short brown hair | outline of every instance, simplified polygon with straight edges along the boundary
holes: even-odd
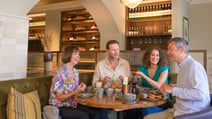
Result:
[[[109,41],[108,41],[106,45],[106,49],[109,50],[109,45],[112,44],[118,44],[119,46],[119,42],[116,40],[111,40]]]
[[[67,63],[70,62],[71,58],[72,58],[72,54],[75,52],[79,52],[79,48],[76,46],[70,46],[66,47],[62,54],[62,61],[63,63]]]
[[[168,64],[168,60],[166,55],[165,54],[160,48],[154,47],[155,48],[151,48],[147,50],[144,54],[144,55],[142,59],[142,63],[145,67],[149,68],[150,66],[150,56],[153,50],[157,50],[159,52],[159,56],[160,58],[158,64],[159,67],[162,67]]]

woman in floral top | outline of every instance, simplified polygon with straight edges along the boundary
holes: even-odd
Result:
[[[50,91],[50,96],[49,103],[54,106],[58,108],[60,112],[60,116],[64,119],[100,119],[100,111],[97,110],[99,109],[87,107],[79,104],[73,99],[75,95],[84,91],[86,87],[86,84],[82,83],[79,84],[79,73],[74,67],[78,62],[80,57],[79,55],[79,51],[78,47],[72,46],[68,46],[64,51],[62,57],[62,61],[64,64],[56,71],[53,80],[52,78],[52,83]]]

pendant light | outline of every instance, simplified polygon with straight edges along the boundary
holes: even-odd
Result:
[[[120,1],[124,3],[124,4],[130,8],[134,8],[138,6],[142,0],[122,0]]]

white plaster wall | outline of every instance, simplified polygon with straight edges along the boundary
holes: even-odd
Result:
[[[124,4],[118,0],[102,0],[107,7],[113,17],[114,20],[119,30],[120,34],[116,34],[120,36],[116,36],[120,38],[116,40],[119,40],[120,44],[120,49],[124,50],[125,48],[126,50],[125,46],[125,15],[126,15],[125,13],[126,9],[124,8],[126,8]],[[112,3],[114,4],[111,4]]]
[[[189,21],[190,31],[190,37],[189,39],[190,43],[190,47],[193,49],[206,49],[207,51],[207,71],[210,88],[210,92],[212,92],[212,54],[212,46],[211,48],[212,42],[212,35],[211,31],[212,25],[212,13],[211,15],[212,8],[212,4],[211,2],[209,3],[195,4],[191,4],[190,7],[190,17]]]
[[[189,2],[188,4],[187,0],[172,0],[172,37],[180,37],[178,36],[182,37],[183,35],[183,28],[182,30],[183,24],[183,16],[187,17],[188,19],[189,17]]]
[[[52,44],[52,48],[51,46],[50,51],[60,51],[60,32],[61,16],[61,12],[59,11],[47,11],[46,14],[46,21],[49,21],[47,22],[46,22],[45,31],[45,35],[51,35],[52,37],[51,36]]]
[[[9,15],[0,14],[0,80],[14,79],[26,77],[27,63],[27,57],[28,37],[28,31],[29,25],[28,27],[29,22],[29,19],[24,17],[20,17]]]
[[[190,25],[190,45],[192,49],[207,49],[208,52],[212,52],[212,46],[211,48],[212,42],[212,34],[211,30],[212,26],[212,13],[211,15],[212,7],[212,3],[206,3],[204,4],[191,4],[190,9],[190,21],[189,19]]]
[[[26,77],[27,65],[27,59],[28,37],[29,19],[25,17],[26,15],[30,10],[39,0],[1,0],[0,3],[0,67],[0,80],[5,80],[22,78]]]
[[[25,16],[30,10],[39,0],[0,0],[0,13],[9,14],[19,16]]]
[[[187,17],[188,19],[189,17],[189,3],[185,0],[172,0],[172,37],[182,37],[183,35],[183,16]],[[169,64],[171,68],[169,69],[171,69],[171,73],[178,73],[178,67],[176,62],[170,62],[170,64]]]

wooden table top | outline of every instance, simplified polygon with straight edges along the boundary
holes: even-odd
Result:
[[[77,102],[78,103],[86,106],[100,108],[111,108],[115,110],[116,111],[121,111],[130,109],[139,108],[151,107],[161,105],[167,102],[167,99],[166,99],[155,101],[141,100],[141,99],[136,102],[138,103],[132,104],[127,104],[123,103],[123,101],[119,99],[116,99],[115,96],[109,97],[105,95],[104,94],[103,98],[100,98],[95,95],[95,96],[88,98],[81,98],[76,96],[75,99]]]

